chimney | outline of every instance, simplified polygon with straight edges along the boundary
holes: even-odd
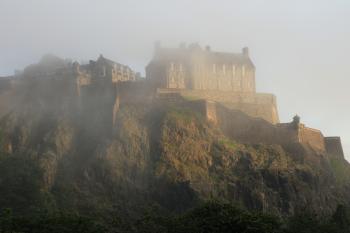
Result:
[[[244,47],[242,50],[242,54],[247,57],[249,57],[249,48],[248,47]]]
[[[160,53],[161,47],[161,42],[159,41],[155,41],[154,46],[154,50],[153,54],[154,58],[158,57]]]
[[[156,41],[154,44],[154,47],[155,51],[159,50],[161,47],[161,42],[160,41]]]
[[[179,46],[180,49],[186,49],[186,43],[185,42],[181,42]]]

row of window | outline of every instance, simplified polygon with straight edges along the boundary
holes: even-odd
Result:
[[[226,75],[226,74],[228,70],[227,68],[230,67],[223,64],[221,68],[223,74]],[[231,69],[233,77],[234,76],[236,75],[236,67],[237,69],[236,65],[232,65],[232,69]],[[241,69],[242,75],[243,76],[247,75],[246,74],[246,67],[243,65]],[[218,69],[216,64],[214,63],[212,67],[212,72],[215,73],[216,73]]]
[[[170,70],[175,70],[175,65],[176,64],[172,63],[170,65]],[[178,64],[180,65],[178,66],[180,71],[183,71],[183,67],[182,64]]]
[[[224,63],[222,66],[222,72],[225,76],[228,70],[226,65]],[[217,69],[217,64],[214,63],[212,66],[212,72],[215,73],[217,72],[218,68]],[[246,67],[243,65],[241,70],[242,74],[242,76],[245,76],[246,74]],[[236,74],[236,65],[233,65],[231,71],[232,69],[232,75],[235,76]],[[170,70],[175,70],[175,65],[174,63],[170,63]],[[183,66],[184,65],[180,64],[178,66],[179,71],[183,71]],[[198,70],[198,67],[197,68]]]
[[[130,77],[128,76],[132,75],[130,76],[134,75],[134,73],[128,69],[126,69],[122,70],[124,69],[115,70],[113,67],[112,72],[112,74],[118,73],[116,74],[119,75]],[[100,71],[100,76],[105,77],[106,75],[106,68],[104,65]]]

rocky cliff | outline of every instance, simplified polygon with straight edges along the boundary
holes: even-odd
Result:
[[[325,154],[317,153],[305,145],[295,144],[284,146],[276,144],[252,144],[240,142],[239,138],[235,138],[234,128],[229,129],[207,122],[206,118],[195,108],[192,101],[172,102],[160,100],[150,95],[133,101],[121,101],[115,114],[115,125],[111,126],[111,120],[106,120],[114,107],[99,101],[97,96],[94,102],[81,101],[72,97],[61,96],[57,86],[44,88],[22,86],[10,111],[1,118],[0,127],[1,136],[0,179],[0,207],[9,207],[20,213],[28,213],[37,208],[76,210],[83,213],[100,212],[118,212],[134,214],[141,205],[157,204],[167,211],[180,212],[197,205],[204,200],[217,199],[240,203],[248,208],[289,215],[307,208],[326,215],[333,211],[338,203],[349,203],[350,166],[344,159]],[[225,117],[252,119],[241,112],[225,109]]]

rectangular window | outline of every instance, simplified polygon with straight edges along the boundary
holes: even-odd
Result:
[[[172,70],[173,72],[174,68],[174,64],[173,61],[170,65],[170,70]]]
[[[222,70],[223,70],[223,74],[226,75],[226,67],[224,63]]]
[[[179,70],[182,71],[183,71],[183,67],[182,64],[179,64]]]
[[[246,73],[246,68],[243,64],[242,69],[242,77],[245,77]]]
[[[104,65],[102,68],[101,76],[105,77],[106,75],[106,68]]]
[[[234,78],[236,75],[236,67],[234,64],[232,67],[232,72]]]

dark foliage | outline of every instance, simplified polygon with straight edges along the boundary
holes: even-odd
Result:
[[[98,233],[102,232],[125,233],[193,233],[279,233],[349,233],[350,222],[349,211],[345,206],[339,206],[333,216],[328,219],[318,219],[314,216],[309,214],[297,215],[285,220],[273,215],[248,211],[230,204],[212,201],[206,203],[183,214],[174,216],[164,214],[156,208],[152,207],[146,210],[141,217],[130,219],[126,219],[119,216],[101,216],[95,217],[81,216],[75,213],[59,212],[52,214],[47,214],[47,212],[37,212],[29,217],[21,217],[15,216],[10,209],[4,209],[0,215],[0,233],[65,233]]]
[[[15,156],[8,156],[0,157],[0,169],[1,173],[0,182],[0,207],[5,208],[11,208],[17,212],[23,214],[27,214],[35,209],[35,208],[43,206],[45,201],[45,193],[41,189],[42,185],[40,180],[42,175],[41,171],[33,161],[33,160],[24,158],[22,157],[20,158],[14,155]]]

